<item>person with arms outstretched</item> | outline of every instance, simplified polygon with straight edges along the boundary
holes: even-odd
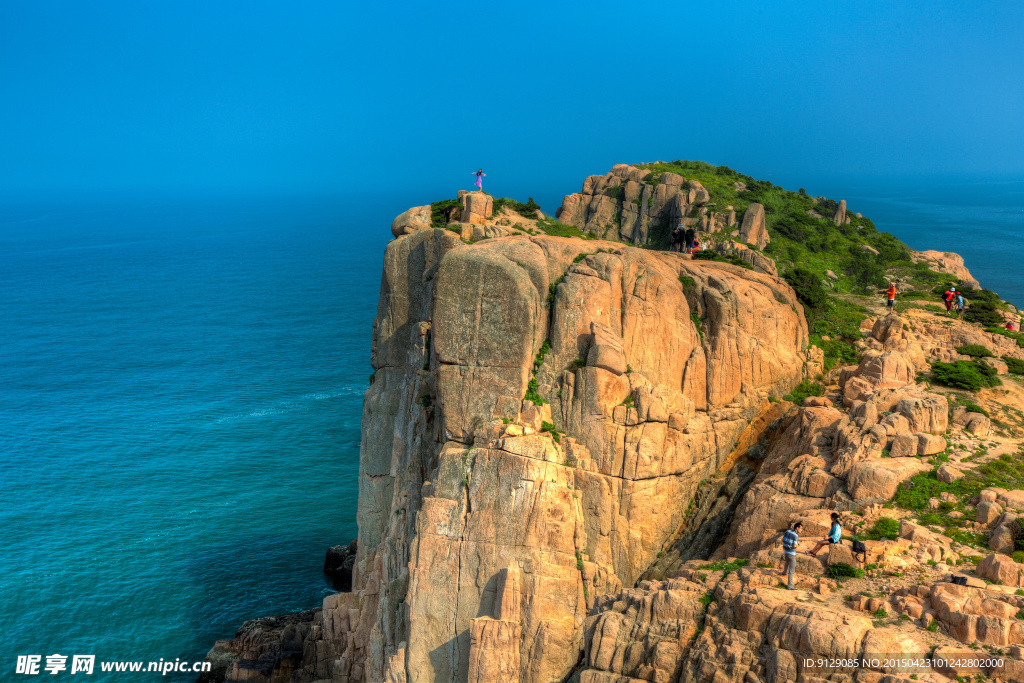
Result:
[[[480,168],[478,171],[471,174],[476,176],[475,184],[478,191],[482,191],[482,179],[486,174]]]

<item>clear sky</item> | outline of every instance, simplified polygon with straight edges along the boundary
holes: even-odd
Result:
[[[430,192],[455,184],[468,187],[469,172],[483,166],[492,192],[523,197],[531,187],[575,192],[585,175],[604,172],[614,163],[683,158],[722,164],[789,186],[835,176],[998,174],[1024,176],[1024,2],[1005,2],[602,2],[320,2],[93,0],[86,2],[0,0],[0,192],[24,189],[315,190]]]

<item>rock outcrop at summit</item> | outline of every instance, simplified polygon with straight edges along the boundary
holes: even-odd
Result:
[[[640,245],[646,244],[658,234],[665,238],[676,226],[691,227],[706,233],[719,232],[736,227],[736,214],[732,206],[720,207],[712,205],[710,194],[700,182],[671,172],[662,173],[655,181],[649,181],[653,173],[648,169],[618,163],[607,174],[590,176],[585,180],[581,192],[565,196],[556,216],[559,221],[600,237]],[[762,213],[761,228],[750,242],[762,249],[767,240]]]
[[[467,245],[452,230],[430,229],[407,233],[388,245],[373,340],[374,378],[365,396],[359,479],[358,540],[352,592],[329,595],[302,643],[305,654],[292,680],[375,681],[503,680],[542,683],[562,679],[580,658],[587,615],[597,597],[631,586],[653,562],[682,523],[686,505],[701,481],[725,464],[749,422],[802,379],[808,335],[801,308],[791,288],[783,280],[727,264],[691,261],[685,255],[654,252],[617,243],[542,236],[505,236]],[[414,210],[399,226],[419,217]]]

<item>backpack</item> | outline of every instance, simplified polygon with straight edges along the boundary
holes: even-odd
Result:
[[[692,228],[688,228],[685,233],[685,239],[689,241],[693,241],[696,236],[696,231]]]
[[[854,554],[859,554],[866,553],[867,548],[863,542],[855,539],[852,543],[852,550]]]
[[[965,586],[967,585],[967,577],[961,576],[950,576],[950,582],[956,585]]]

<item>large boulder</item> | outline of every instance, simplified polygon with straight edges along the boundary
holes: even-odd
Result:
[[[763,249],[768,243],[770,239],[765,222],[765,213],[764,206],[759,203],[751,203],[745,212],[742,221],[740,229],[740,237],[743,242],[754,245],[759,249]]]
[[[847,209],[846,200],[840,200],[836,209],[833,219],[835,225],[838,226],[842,225],[846,220],[846,215]]]
[[[1021,565],[1017,564],[1011,557],[996,553],[987,556],[978,563],[976,570],[977,576],[1002,585],[1011,586],[1020,585]]]
[[[883,501],[891,499],[900,483],[921,472],[929,470],[930,466],[913,457],[903,457],[901,458],[886,458],[862,460],[854,465],[847,480],[848,491],[853,499],[859,501]]]
[[[965,473],[949,465],[945,465],[940,466],[937,472],[937,477],[940,482],[949,484],[963,477]]]
[[[421,231],[431,229],[431,205],[424,205],[426,206],[413,207],[407,210],[395,218],[391,226],[391,232],[395,237],[399,237]]]

